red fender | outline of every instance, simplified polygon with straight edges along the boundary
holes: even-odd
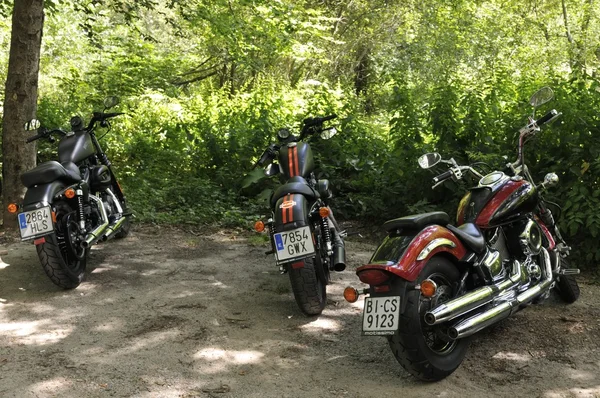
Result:
[[[367,264],[362,266],[357,269],[357,274],[368,269],[377,269],[384,270],[406,280],[411,282],[415,281],[422,270],[430,258],[439,253],[443,252],[448,253],[458,261],[466,255],[468,251],[461,241],[451,231],[444,227],[439,225],[430,225],[419,232],[413,239],[406,250],[402,255],[397,264]]]

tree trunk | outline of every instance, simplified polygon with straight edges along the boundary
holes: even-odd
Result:
[[[4,114],[2,123],[3,183],[4,209],[3,217],[5,229],[16,229],[17,223],[16,216],[7,212],[7,205],[14,202],[21,203],[25,190],[20,181],[20,175],[36,165],[36,144],[26,144],[25,140],[27,136],[22,128],[26,121],[34,117],[37,108],[38,78],[42,34],[44,17],[43,8],[43,0],[19,0],[14,2],[10,52],[7,78],[5,89]]]

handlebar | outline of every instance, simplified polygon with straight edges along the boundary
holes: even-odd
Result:
[[[27,138],[26,143],[28,143],[32,142],[36,140],[44,137],[44,135],[37,134],[37,135]]]
[[[436,183],[451,177],[452,175],[452,171],[450,170],[447,171],[433,178],[433,182]]]
[[[308,128],[309,127],[318,126],[322,124],[327,121],[337,118],[337,114],[333,114],[331,115],[323,117],[309,118],[308,118],[303,121],[304,126]]]
[[[538,126],[540,126],[546,123],[555,117],[559,115],[559,113],[554,109],[552,110],[542,117],[535,122]]]

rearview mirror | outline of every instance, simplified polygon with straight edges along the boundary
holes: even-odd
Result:
[[[530,105],[536,108],[550,101],[554,96],[553,90],[547,86],[540,89],[531,96],[530,101]]]
[[[424,169],[427,169],[432,167],[438,164],[442,159],[441,155],[439,153],[435,152],[433,153],[428,153],[421,156],[418,159],[419,166]]]
[[[25,131],[33,131],[39,129],[40,125],[41,127],[41,123],[39,120],[35,119],[31,119],[24,124],[24,127]]]
[[[337,134],[337,129],[334,127],[324,130],[321,134],[321,138],[327,140],[331,138]]]
[[[104,106],[106,110],[115,106],[120,103],[119,97],[113,96],[108,96],[104,101]]]

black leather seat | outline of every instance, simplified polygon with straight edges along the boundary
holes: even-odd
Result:
[[[431,212],[416,215],[412,215],[390,220],[384,223],[383,227],[386,231],[390,231],[398,229],[407,230],[420,230],[429,225],[435,224],[445,226],[451,221],[447,213],[443,212]]]
[[[483,252],[485,248],[485,239],[481,231],[475,224],[471,223],[466,223],[458,227],[456,227],[448,224],[447,228],[455,234],[465,245],[478,254]]]
[[[79,170],[75,164],[71,162],[66,162],[62,165],[55,161],[48,161],[39,165],[33,169],[26,172],[21,175],[21,180],[24,186],[29,187],[36,185],[45,184],[58,180],[68,183],[73,183],[81,180],[81,175]]]
[[[319,198],[319,193],[314,190],[309,186],[307,181],[302,177],[297,176],[291,178],[286,184],[282,185],[276,189],[271,197],[271,207],[274,207],[276,204],[278,199],[288,194],[300,194],[304,195],[307,199],[311,199],[311,200]]]

